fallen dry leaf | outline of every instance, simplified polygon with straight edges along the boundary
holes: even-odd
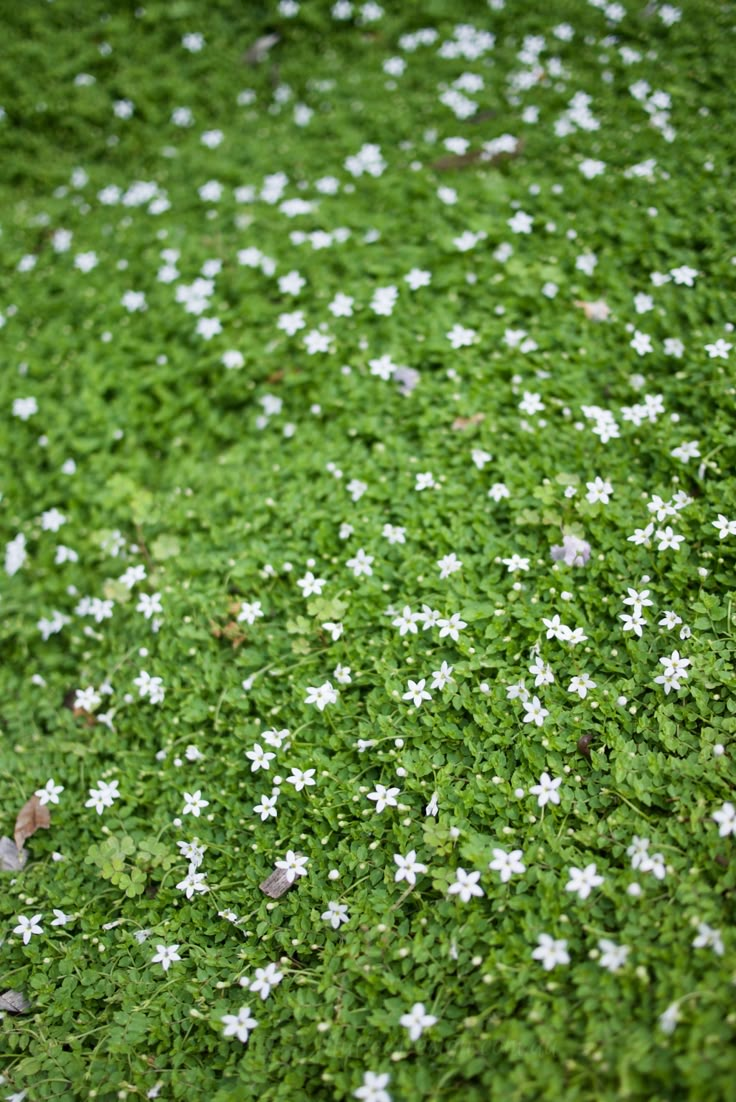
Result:
[[[278,898],[291,888],[294,882],[289,880],[287,870],[281,869],[275,869],[259,886],[260,890],[270,897],[275,899]]]
[[[22,869],[26,862],[29,853],[23,849],[19,850],[13,840],[6,836],[0,837],[0,871],[18,871]]]
[[[262,36],[255,41],[243,55],[242,60],[244,64],[251,65],[255,65],[259,64],[266,59],[270,51],[279,41],[279,36],[273,33]]]
[[[607,303],[603,300],[588,301],[584,300],[575,300],[574,305],[579,308],[582,309],[587,319],[598,322],[605,321],[609,317],[611,310]]]
[[[9,990],[0,995],[0,1012],[19,1014],[26,1012],[30,1007],[30,1003],[21,992]]]
[[[484,148],[478,150],[455,155],[451,154],[446,155],[433,162],[430,167],[437,171],[447,171],[463,169],[475,165],[480,165],[492,167],[519,156],[523,149],[523,142],[518,140],[513,150],[503,150],[495,152]]]
[[[455,431],[462,431],[483,421],[485,417],[484,413],[480,412],[465,418],[463,417],[459,417],[454,420],[451,427]]]
[[[27,802],[18,814],[15,826],[14,837],[17,850],[21,850],[26,839],[32,836],[40,828],[48,829],[50,825],[50,816],[48,808],[40,802],[38,797],[34,795]]]

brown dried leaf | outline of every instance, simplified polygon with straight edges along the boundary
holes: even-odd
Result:
[[[577,751],[589,760],[591,759],[591,755],[590,746],[593,741],[594,737],[592,733],[585,733],[577,740]]]
[[[485,417],[485,413],[479,412],[466,418],[460,417],[456,418],[451,427],[455,431],[463,431],[483,421]]]
[[[13,840],[6,836],[0,837],[0,871],[20,871],[25,864],[28,856],[28,852],[24,848],[19,851]]]
[[[601,322],[607,320],[612,310],[604,300],[587,301],[585,300],[575,300],[574,305],[579,308],[582,309],[587,319],[597,322]]]
[[[463,154],[449,154],[442,157],[432,163],[430,167],[437,171],[447,171],[466,168],[478,163],[481,158],[481,151],[476,151]]]
[[[292,885],[293,881],[289,881],[287,870],[283,869],[276,869],[270,876],[259,885],[260,890],[270,897],[276,899],[283,895]]]
[[[440,158],[432,163],[430,167],[437,171],[446,171],[462,169],[475,165],[494,166],[519,156],[523,149],[524,141],[518,140],[513,151],[504,151],[492,153],[485,149],[465,153],[457,155],[449,154]]]
[[[30,1007],[30,1003],[20,991],[9,990],[0,995],[0,1012],[19,1014],[26,1012]]]
[[[17,850],[21,850],[26,839],[32,836],[40,828],[48,829],[50,825],[50,816],[48,808],[40,802],[38,797],[34,795],[27,802],[18,814],[15,825],[14,837]]]

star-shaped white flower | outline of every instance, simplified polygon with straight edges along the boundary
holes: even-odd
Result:
[[[247,1043],[250,1034],[258,1025],[257,1020],[253,1018],[249,1007],[241,1007],[236,1015],[225,1014],[220,1018],[224,1025],[223,1037],[235,1037],[243,1043]]]
[[[18,925],[13,929],[13,933],[22,935],[24,944],[28,944],[34,934],[39,934],[44,932],[40,924],[43,915],[39,913],[29,918],[24,915],[19,915],[17,918]]]
[[[409,885],[415,886],[416,882],[416,875],[427,872],[427,866],[416,859],[416,850],[411,850],[404,857],[400,854],[394,854],[393,859],[397,866],[397,869],[394,875],[395,882],[406,880]]]
[[[304,702],[307,704],[314,704],[322,712],[327,705],[336,703],[339,694],[329,680],[319,686],[313,687],[307,687],[307,695]]]
[[[489,869],[499,872],[499,875],[502,882],[508,882],[513,874],[522,874],[526,869],[526,867],[521,860],[523,854],[523,850],[515,850],[508,852],[500,848],[493,848],[493,859],[489,864]]]
[[[560,796],[558,790],[561,784],[561,778],[552,779],[548,773],[546,771],[541,775],[539,784],[530,788],[530,793],[537,796],[538,807],[543,807],[549,802],[556,804],[560,804]]]
[[[485,893],[478,883],[480,876],[480,872],[476,871],[468,872],[462,868],[456,869],[456,879],[454,883],[450,885],[448,890],[449,894],[457,894],[460,898],[462,902],[468,902],[473,897],[482,897]]]
[[[566,890],[576,893],[580,899],[584,900],[589,896],[593,888],[601,885],[604,881],[604,877],[597,874],[595,862],[586,866],[583,869],[572,867],[568,870],[570,879],[566,885]]]
[[[168,946],[161,944],[156,944],[156,953],[151,959],[151,963],[160,963],[164,971],[168,971],[172,962],[180,961],[182,959],[178,952],[180,946],[176,944]]]
[[[425,689],[426,679],[423,678],[418,681],[408,680],[408,690],[403,694],[402,699],[411,701],[417,710],[420,707],[423,701],[432,699],[431,694]]]
[[[284,870],[289,883],[293,883],[297,877],[307,875],[306,864],[309,862],[307,857],[295,854],[294,851],[288,850],[285,859],[277,861],[275,864],[276,868]]]
[[[380,813],[386,807],[397,807],[397,802],[396,798],[400,793],[400,789],[396,787],[387,788],[386,786],[377,783],[374,791],[367,794],[367,798],[376,803],[376,812]]]
[[[400,1019],[400,1025],[408,1030],[410,1040],[415,1041],[419,1040],[424,1030],[436,1024],[438,1020],[437,1017],[426,1012],[424,1004],[420,1002],[414,1004],[410,1011],[402,1015]]]
[[[555,939],[547,934],[540,934],[538,938],[538,947],[531,953],[534,959],[540,960],[545,970],[551,970],[558,964],[566,964],[571,961],[567,949],[567,941],[563,939]]]

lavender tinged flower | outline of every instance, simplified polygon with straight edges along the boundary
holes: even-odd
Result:
[[[393,381],[399,384],[400,393],[404,396],[408,396],[416,387],[420,379],[419,372],[412,368],[407,366],[398,366],[393,374]]]
[[[590,558],[591,548],[588,542],[573,535],[564,535],[562,545],[552,546],[551,554],[554,561],[564,561],[567,566],[584,566]]]

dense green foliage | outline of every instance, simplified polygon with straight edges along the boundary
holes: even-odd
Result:
[[[681,4],[429,0],[391,4],[153,0],[145,5],[34,0],[5,7],[0,77],[2,547],[0,707],[0,833],[12,837],[17,813],[37,790],[52,822],[28,838],[25,866],[0,872],[0,989],[22,992],[30,1007],[0,1019],[1,1096],[36,1102],[96,1098],[402,1102],[734,1098],[736,1010],[734,743],[736,440],[734,369],[733,5],[706,0]],[[280,860],[295,882],[276,900],[258,888]]]

